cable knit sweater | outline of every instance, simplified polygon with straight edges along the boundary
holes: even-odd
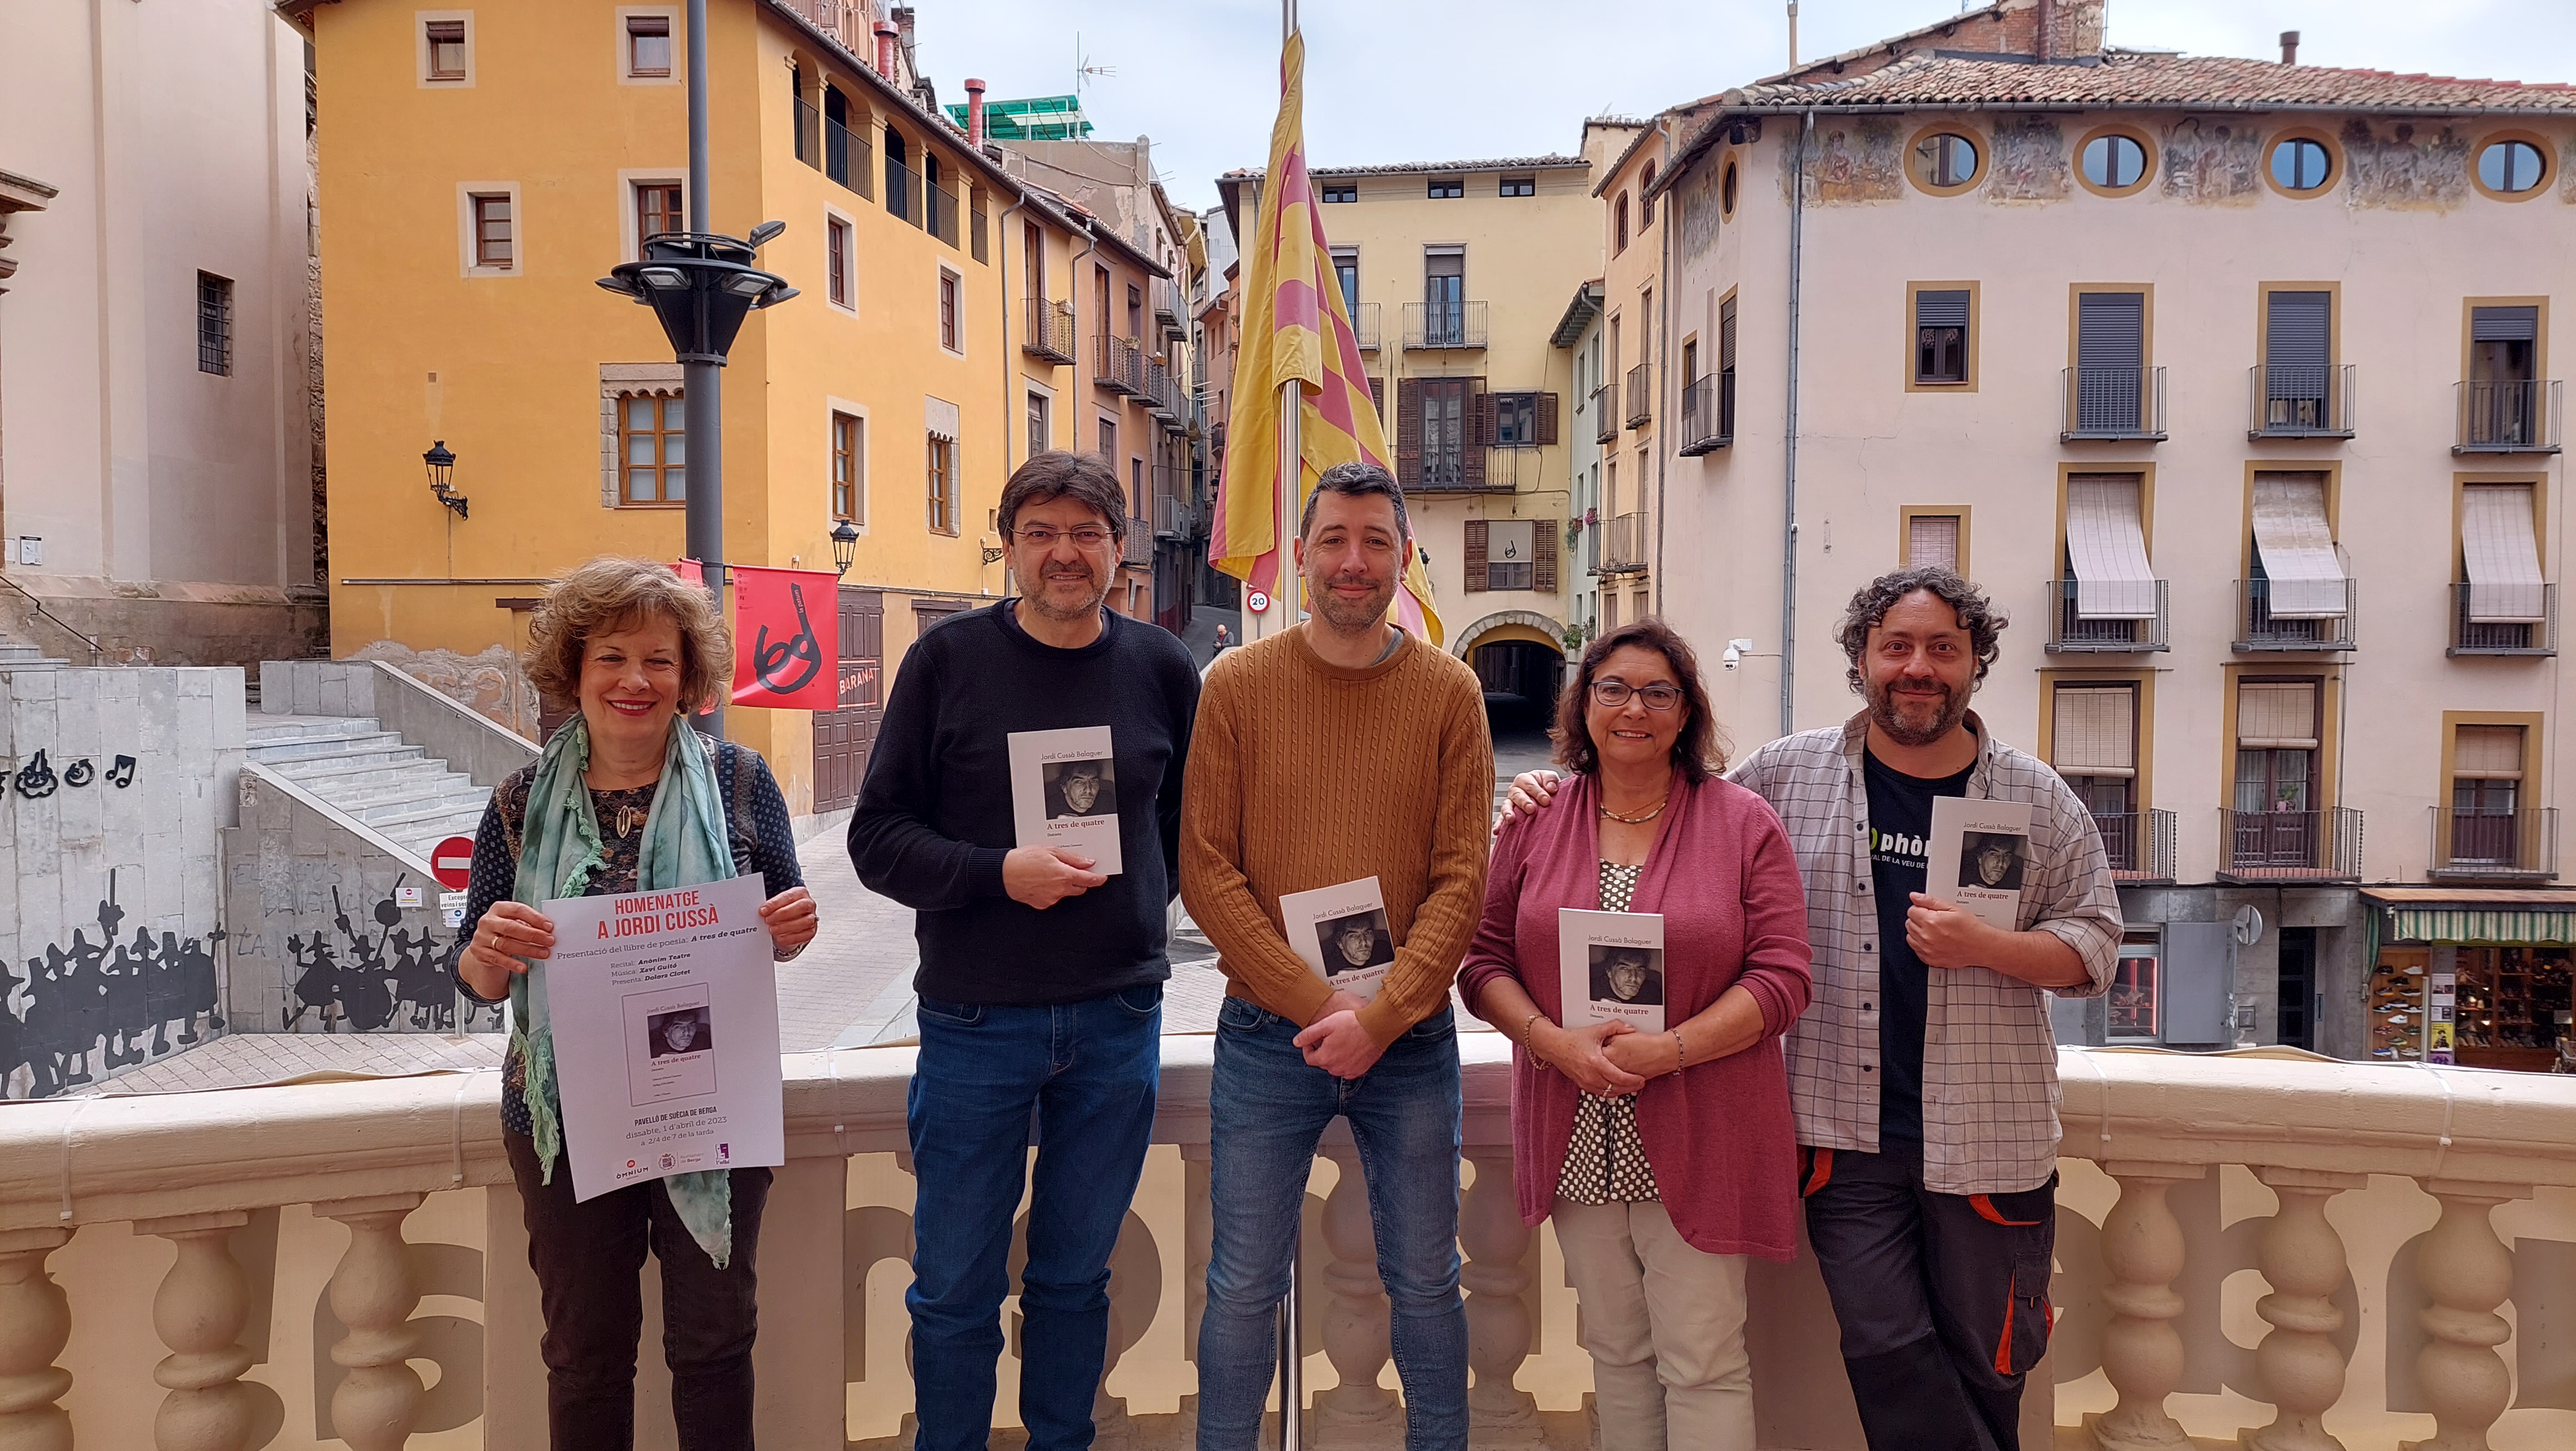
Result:
[[[1205,683],[1185,775],[1181,844],[1181,894],[1193,918],[1219,950],[1230,993],[1300,1024],[1310,1021],[1330,992],[1281,935],[1280,896],[1377,876],[1396,948],[1395,962],[1359,1021],[1381,1046],[1441,1008],[1476,925],[1485,889],[1494,763],[1479,681],[1466,664],[1408,634],[1390,657],[1358,670],[1328,665],[1311,650],[1302,626],[1221,655]]]

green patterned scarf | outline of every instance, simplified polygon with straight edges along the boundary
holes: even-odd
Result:
[[[536,908],[548,900],[581,896],[605,859],[604,842],[585,779],[590,744],[587,722],[576,715],[545,745],[530,789],[513,899]],[[734,878],[712,748],[682,719],[674,721],[660,781],[644,827],[635,891],[656,891]],[[562,1127],[542,961],[511,981],[515,1049],[526,1066],[524,1093],[544,1182],[550,1184],[562,1147]],[[671,1175],[662,1181],[678,1215],[717,1267],[726,1266],[732,1246],[729,1170]]]

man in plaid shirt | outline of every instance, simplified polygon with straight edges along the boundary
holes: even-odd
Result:
[[[2049,1339],[2058,1089],[2048,997],[2102,994],[2112,975],[2123,918],[2092,816],[2050,766],[1994,739],[1968,703],[1995,659],[2004,620],[1978,588],[1947,569],[1923,567],[1883,575],[1854,595],[1837,630],[1865,709],[1841,725],[1782,737],[1756,751],[1730,777],[1768,799],[1787,827],[1802,870],[1814,949],[1814,1000],[1789,1037],[1788,1056],[1809,1232],[1842,1329],[1842,1350],[1872,1451],[2007,1451],[2015,1446],[2022,1381]],[[2015,930],[2007,933],[1924,891],[1933,799],[1945,795],[2030,803],[2033,817]],[[1553,781],[1536,772],[1515,782],[1514,808],[1542,803]]]

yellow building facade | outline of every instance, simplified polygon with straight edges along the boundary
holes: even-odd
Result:
[[[321,267],[326,325],[333,655],[385,658],[430,677],[507,669],[546,582],[600,553],[672,559],[682,552],[688,457],[677,364],[653,314],[593,285],[652,232],[687,228],[686,16],[682,6],[574,3],[439,10],[351,0],[307,10],[321,101]],[[1139,440],[1150,431],[1142,405],[1122,393],[1095,407],[1090,374],[1031,342],[1030,259],[1038,259],[1048,299],[1077,300],[1076,258],[1144,278],[1162,271],[1117,237],[1015,180],[913,95],[909,37],[870,44],[867,7],[827,1],[721,0],[709,6],[710,227],[739,237],[766,219],[788,224],[760,258],[802,295],[751,316],[731,350],[722,403],[725,549],[731,564],[831,570],[833,527],[846,517],[861,536],[842,588],[842,712],[731,711],[727,734],[764,752],[799,814],[849,805],[896,662],[924,626],[1008,592],[994,512],[1002,482],[1038,440],[1073,447],[1111,409]],[[428,489],[421,456],[437,440],[455,455],[452,511]],[[1113,602],[1149,612],[1150,584]],[[1064,399],[1036,423],[1031,398]]]

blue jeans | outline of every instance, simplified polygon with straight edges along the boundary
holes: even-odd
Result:
[[[1220,1014],[1211,1093],[1211,1182],[1213,1241],[1198,1349],[1198,1445],[1202,1451],[1253,1451],[1277,1363],[1276,1311],[1287,1291],[1307,1184],[1322,1132],[1337,1114],[1350,1120],[1369,1200],[1379,1274],[1391,1303],[1392,1351],[1403,1389],[1409,1451],[1462,1451],[1467,1445],[1468,1328],[1459,1291],[1458,1223],[1461,1087],[1453,1016],[1447,1007],[1397,1038],[1363,1077],[1347,1082],[1307,1065],[1293,1041],[1299,1027],[1240,998],[1228,998]]]
[[[1084,1451],[1093,1441],[1092,1409],[1105,1366],[1111,1255],[1136,1190],[1153,1123],[1159,1072],[1160,985],[1146,985],[1093,999],[1046,1007],[968,1005],[923,998],[919,1002],[920,1050],[908,1097],[907,1121],[916,1177],[914,1280],[905,1297],[912,1321],[917,1451],[981,1451],[988,1443],[1003,1334],[998,1313],[1008,1290],[1013,1214],[1022,1195],[1033,1113],[1039,1138],[1019,1307],[1023,1322],[1020,1408],[1032,1451]]]

